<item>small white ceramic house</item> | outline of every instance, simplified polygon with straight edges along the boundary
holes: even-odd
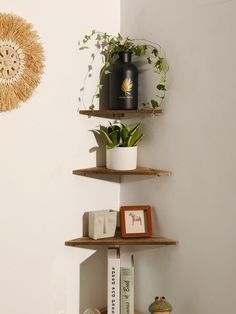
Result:
[[[95,239],[95,240],[103,238],[114,237],[116,229],[117,219],[117,211],[111,210],[101,210],[97,211],[93,211],[89,212],[89,237]]]

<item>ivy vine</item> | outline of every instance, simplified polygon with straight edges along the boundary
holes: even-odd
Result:
[[[124,51],[133,53],[136,56],[145,56],[147,64],[151,65],[154,71],[158,76],[158,80],[155,91],[155,98],[141,104],[145,108],[157,108],[162,105],[166,95],[167,71],[168,73],[169,68],[163,48],[158,44],[145,39],[132,39],[128,37],[124,38],[119,32],[117,36],[110,35],[105,32],[98,32],[93,29],[89,35],[85,35],[81,42],[79,42],[79,51],[90,49],[93,44],[95,50],[91,54],[91,59],[83,83],[83,85],[80,89],[79,104],[86,108],[84,101],[84,96],[87,80],[92,77],[93,64],[96,57],[101,56],[102,57],[103,67],[100,75],[109,75],[112,63],[115,62],[119,57],[119,53]],[[89,107],[90,111],[95,109],[94,102],[95,98],[100,98],[100,93],[103,87],[100,83],[96,85],[96,89],[92,97],[91,103]]]

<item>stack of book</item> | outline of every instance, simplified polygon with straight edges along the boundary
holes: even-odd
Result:
[[[108,279],[107,308],[107,314],[134,314],[134,258],[132,253],[125,252],[120,255],[120,248],[108,248]]]

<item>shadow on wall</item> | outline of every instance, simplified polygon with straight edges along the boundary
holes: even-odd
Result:
[[[104,139],[97,133],[93,131],[92,132],[93,134],[97,143],[97,146],[95,146],[89,149],[89,152],[92,153],[96,152],[96,165],[97,167],[101,166],[105,166],[106,162],[106,149],[105,147],[106,143]],[[97,128],[99,128],[98,126]]]
[[[100,92],[99,107],[100,110],[104,109],[108,109],[109,105],[109,75],[105,75],[104,72],[101,76],[102,71],[101,69],[100,74],[100,84],[103,86]]]
[[[79,313],[81,314],[88,308],[96,308],[101,309],[106,306],[107,286],[107,261],[106,248],[98,250],[80,265],[80,309]]]

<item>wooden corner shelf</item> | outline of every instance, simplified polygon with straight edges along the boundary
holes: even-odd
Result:
[[[109,109],[93,110],[80,110],[79,113],[83,115],[99,117],[110,118],[130,117],[137,115],[148,115],[152,116],[161,115],[159,114],[163,113],[163,109],[159,108],[157,109],[147,109],[127,110],[113,110]]]
[[[176,245],[179,243],[175,240],[159,236],[157,237],[154,236],[149,238],[122,238],[118,236],[117,236],[113,238],[107,238],[95,240],[88,237],[83,237],[67,241],[65,243],[66,246],[76,247],[97,246],[104,246],[123,245],[172,245]]]
[[[141,167],[137,167],[136,169],[132,170],[125,170],[121,171],[108,169],[105,167],[91,167],[93,168],[88,168],[73,170],[73,174],[76,175],[84,176],[95,175],[138,175],[157,176],[170,176],[171,172],[170,171],[154,169],[153,168]]]

